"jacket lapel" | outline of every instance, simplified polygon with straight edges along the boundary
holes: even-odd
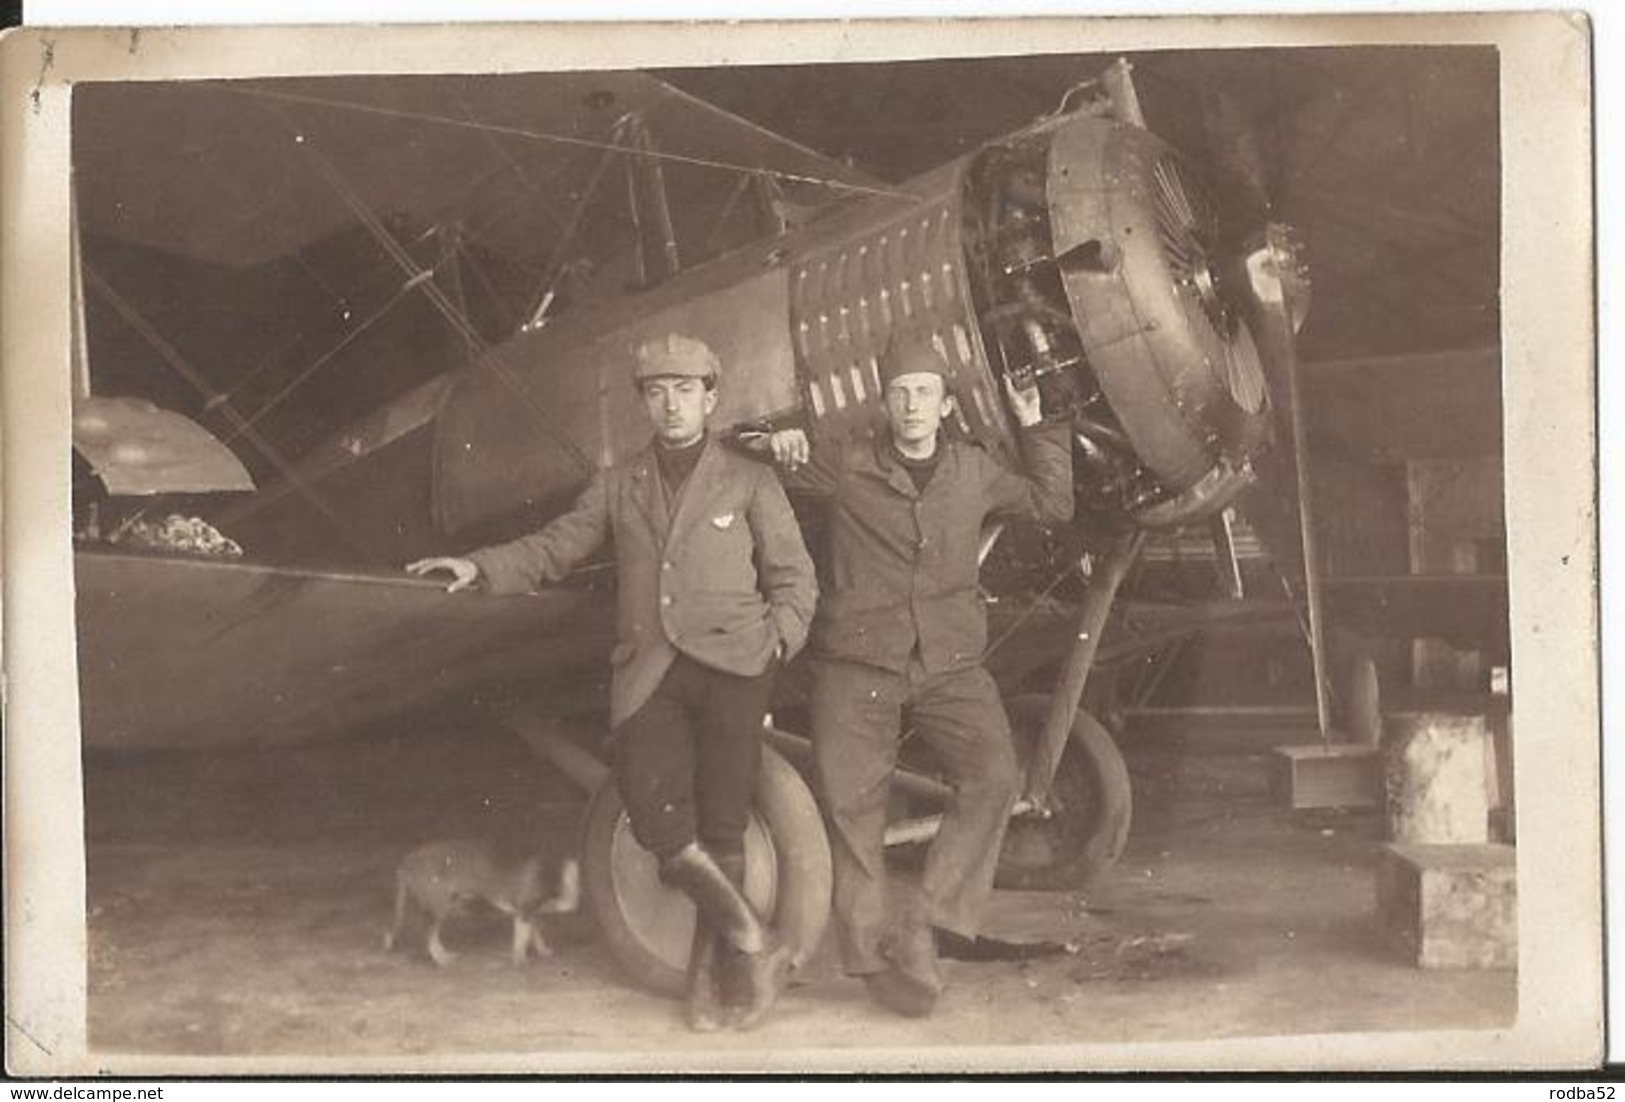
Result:
[[[908,471],[888,453],[888,439],[878,432],[873,439],[871,449],[859,449],[858,454],[867,454],[869,461],[863,474],[886,483],[905,497],[912,499],[920,496]]]
[[[702,451],[680,494],[666,534],[668,543],[675,542],[705,514],[705,507],[720,488],[713,469],[722,461],[715,451],[719,446],[714,437],[708,436],[702,447]],[[658,470],[653,475],[658,482]]]
[[[661,484],[652,443],[635,455],[630,463],[630,495],[634,504],[647,520],[657,543],[663,541],[667,533],[669,520],[665,493]]]

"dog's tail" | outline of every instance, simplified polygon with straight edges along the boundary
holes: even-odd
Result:
[[[553,914],[573,912],[578,908],[581,894],[579,863],[573,858],[566,858],[561,866],[559,877],[559,891],[558,895],[539,904],[536,908],[537,914]]]

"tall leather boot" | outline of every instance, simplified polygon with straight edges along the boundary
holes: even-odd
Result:
[[[688,1025],[694,1032],[715,1032],[728,1024],[729,1010],[723,1004],[719,989],[718,976],[720,964],[718,952],[720,938],[704,915],[697,912],[694,936],[687,973],[686,1009]]]
[[[724,1007],[724,1022],[730,1026],[737,1026],[745,1008],[750,1001],[748,968],[745,967],[745,955],[719,936],[716,940],[715,977],[719,996]],[[711,854],[714,861],[731,883],[743,893],[745,881],[745,859],[742,852],[716,852]]]
[[[775,1002],[786,981],[791,955],[789,948],[779,943],[737,886],[706,851],[693,842],[662,863],[661,877],[693,899],[702,917],[708,920],[738,955],[737,968],[729,970],[738,976],[742,1005],[735,1026],[747,1030],[760,1023]]]

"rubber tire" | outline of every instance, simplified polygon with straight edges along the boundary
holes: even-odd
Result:
[[[1013,818],[1001,854],[995,881],[996,887],[1014,890],[1078,890],[1093,885],[1116,864],[1126,846],[1132,818],[1132,786],[1126,763],[1107,729],[1088,712],[1079,709],[1057,772],[1053,793],[1058,806],[1056,815],[1048,820]],[[1024,766],[1042,731],[1050,702],[1045,695],[1023,695],[1006,703],[1019,758]],[[1024,855],[1024,844],[1030,840],[1039,844],[1030,848],[1052,851],[1053,860],[1036,860]]]
[[[611,776],[593,794],[584,823],[582,845],[583,886],[587,903],[617,964],[636,985],[658,994],[682,997],[695,909],[685,896],[659,882],[655,859],[634,842],[618,789]],[[777,935],[794,950],[794,963],[799,966],[815,952],[829,920],[833,877],[831,852],[820,811],[808,786],[792,766],[771,748],[764,747],[755,803],[747,833],[747,894],[760,912],[768,912]]]

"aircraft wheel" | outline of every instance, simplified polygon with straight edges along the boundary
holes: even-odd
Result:
[[[1116,864],[1126,844],[1131,821],[1132,799],[1131,781],[1124,759],[1108,731],[1089,713],[1079,709],[1052,788],[1055,813],[1048,819],[1020,817],[1011,820],[1001,852],[996,877],[997,887],[1019,890],[1065,890],[1086,888]],[[1024,766],[1039,739],[1048,710],[1048,697],[1027,694],[1006,703],[1019,756]]]
[[[688,897],[661,882],[655,859],[635,841],[613,778],[602,783],[592,798],[586,817],[582,849],[583,884],[587,902],[616,960],[634,983],[660,995],[682,996],[696,912]],[[765,746],[756,798],[745,838],[747,865],[745,893],[760,914],[768,915],[779,937],[792,947],[797,966],[814,953],[829,918],[832,883],[832,857],[819,808],[802,777],[779,754]]]

